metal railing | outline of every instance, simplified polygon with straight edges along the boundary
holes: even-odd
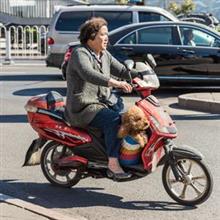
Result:
[[[33,25],[35,26],[10,26],[8,27],[4,26],[0,26],[0,59],[4,60],[17,59],[25,59],[29,58],[32,59],[36,59],[45,58],[47,54],[47,36],[48,28],[45,26],[39,26]]]
[[[76,4],[79,2],[83,2],[85,1],[75,0],[0,0],[0,12],[6,13],[10,15],[27,18],[50,18],[53,16],[54,10],[54,6],[57,5],[63,5]]]

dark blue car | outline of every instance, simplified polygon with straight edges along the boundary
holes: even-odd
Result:
[[[108,49],[112,55],[122,62],[127,59],[132,59],[135,61],[146,61],[148,53],[152,54],[158,64],[155,70],[160,80],[161,86],[166,87],[177,87],[181,86],[188,87],[205,87],[220,88],[220,34],[214,30],[209,28],[206,26],[189,22],[159,22],[141,23],[124,26],[109,33],[109,44]],[[69,45],[69,48],[66,54],[62,69],[64,77],[66,73],[66,67],[68,63],[68,58],[71,51],[77,46],[77,42]]]

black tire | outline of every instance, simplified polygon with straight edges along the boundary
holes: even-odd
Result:
[[[57,186],[69,188],[75,185],[80,181],[81,177],[81,168],[74,169],[74,170],[70,168],[64,168],[60,169],[56,163],[56,159],[65,156],[71,155],[73,154],[69,149],[62,145],[56,142],[52,141],[53,142],[48,143],[44,148],[41,155],[41,168],[44,175],[50,183]],[[65,149],[64,153],[61,149]],[[69,176],[73,174],[72,178]]]
[[[190,206],[194,206],[204,202],[208,199],[211,194],[213,187],[213,179],[211,174],[207,166],[200,160],[184,158],[182,158],[177,160],[177,164],[178,168],[179,169],[185,173],[185,175],[182,175],[182,180],[178,181],[176,181],[171,168],[169,164],[167,162],[165,165],[162,172],[162,179],[164,187],[166,191],[172,199],[183,205]],[[172,184],[177,186],[178,183],[181,186],[182,183],[181,195],[177,192],[178,190],[175,191],[174,187],[172,187]],[[197,172],[199,176],[195,176],[194,174],[195,172],[195,168],[193,171],[193,165],[195,165],[199,168]],[[201,193],[202,183],[198,181],[202,181],[203,179],[205,182],[205,187],[203,191]],[[191,199],[188,199],[184,197],[190,196],[194,196],[192,195],[197,194],[197,196]],[[187,163],[189,163],[189,166],[187,171],[183,168],[185,167],[186,169]],[[169,175],[173,175],[173,179],[169,179]],[[199,170],[204,173],[201,175],[199,175]]]

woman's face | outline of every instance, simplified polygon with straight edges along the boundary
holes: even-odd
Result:
[[[108,40],[108,30],[107,26],[102,26],[96,36],[94,40],[89,40],[88,42],[90,47],[93,47],[90,49],[92,49],[99,53],[107,48]]]

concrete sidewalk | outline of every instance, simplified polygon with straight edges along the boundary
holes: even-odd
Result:
[[[207,93],[202,92],[204,93],[192,93],[180,95],[178,98],[178,102],[179,106],[183,108],[195,110],[200,111],[209,112],[215,114],[220,114],[220,92],[205,92]]]
[[[19,207],[3,202],[0,201],[0,219],[5,220],[48,220],[49,218],[44,217],[40,215],[36,214],[24,209],[24,208]]]
[[[71,216],[63,214],[52,209],[46,208],[23,200],[0,193],[0,219],[5,220],[13,220],[11,219],[20,220],[71,220],[88,220],[82,216],[77,215],[79,214],[74,213],[73,212]]]

